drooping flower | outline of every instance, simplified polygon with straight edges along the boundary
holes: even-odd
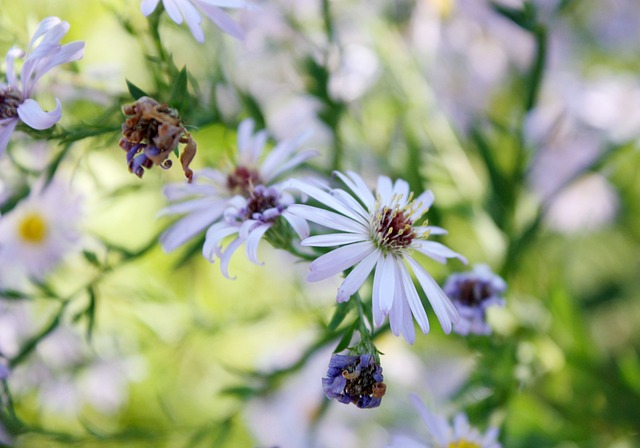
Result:
[[[394,183],[386,176],[379,177],[375,196],[357,173],[349,172],[345,175],[336,171],[336,174],[353,193],[340,189],[334,189],[329,192],[293,179],[289,185],[314,198],[331,210],[301,204],[291,205],[291,212],[307,220],[338,231],[330,234],[313,236],[302,241],[303,246],[339,247],[313,261],[310,266],[309,281],[323,280],[348,269],[353,268],[339,287],[337,297],[338,302],[347,301],[363,284],[375,267],[373,286],[373,313],[375,326],[381,325],[385,315],[389,315],[391,330],[396,335],[402,334],[412,344],[415,340],[412,313],[424,334],[429,331],[428,319],[406,264],[410,266],[431,304],[445,332],[449,333],[458,316],[456,309],[432,277],[411,255],[410,251],[415,250],[443,264],[449,258],[456,257],[466,264],[466,259],[442,244],[428,240],[428,236],[446,233],[442,228],[418,224],[419,220],[433,203],[434,195],[428,190],[414,200],[406,181],[398,180]]]
[[[344,404],[352,403],[361,408],[373,408],[379,406],[386,390],[386,386],[383,380],[382,367],[377,364],[374,356],[370,354],[364,354],[357,356],[333,354],[330,360],[327,376],[321,380],[323,389],[328,399],[335,399]]]
[[[490,427],[484,435],[475,428],[470,425],[467,416],[461,412],[453,417],[453,425],[451,426],[444,417],[431,413],[417,396],[411,394],[410,399],[422,417],[432,438],[432,442],[425,444],[420,444],[412,440],[410,441],[403,437],[396,440],[389,448],[421,447],[428,448],[501,448],[502,445],[497,440],[499,432],[498,428],[494,427]]]
[[[245,8],[250,4],[242,0],[162,0],[163,5],[168,15],[176,24],[180,25],[185,19],[195,39],[200,43],[204,43],[204,33],[201,27],[201,16],[198,9],[204,13],[212,22],[225,32],[238,39],[242,39],[244,34],[240,27],[221,9],[221,7],[234,8]],[[156,8],[161,0],[142,0],[141,5],[141,11],[146,16],[150,15]]]
[[[135,102],[123,107],[123,113],[128,116],[122,127],[123,136],[119,144],[127,153],[128,170],[141,178],[144,173],[144,168],[151,168],[154,164],[168,170],[173,164],[168,158],[173,150],[177,148],[180,142],[186,144],[180,159],[184,173],[188,180],[192,181],[193,171],[188,167],[194,157],[197,150],[196,144],[184,127],[177,111],[148,97],[141,97]]]
[[[458,310],[460,317],[459,321],[454,326],[454,332],[463,335],[473,334],[486,335],[491,333],[491,328],[486,321],[486,310],[492,306],[504,306],[505,302],[503,295],[506,290],[506,283],[501,277],[493,273],[488,265],[476,264],[472,272],[456,273],[449,276],[443,288],[444,291]]]
[[[59,263],[78,243],[80,236],[78,226],[81,213],[78,196],[70,195],[67,188],[58,183],[52,182],[46,187],[37,186],[33,188],[31,194],[0,219],[0,263],[6,271],[19,275],[24,274],[33,279],[41,279]]]
[[[212,225],[207,231],[203,251],[203,256],[213,263],[215,255],[220,258],[222,274],[229,279],[228,266],[231,257],[241,244],[246,243],[246,254],[250,261],[260,265],[257,255],[258,244],[267,231],[275,225],[280,217],[284,218],[297,233],[300,238],[306,238],[309,234],[307,222],[290,213],[287,209],[294,201],[293,197],[288,193],[280,191],[276,186],[266,187],[261,184],[252,189],[249,198],[238,196],[229,201],[222,220]],[[232,235],[237,235],[223,251],[221,244],[224,238]]]
[[[175,184],[165,187],[165,196],[174,203],[163,210],[162,215],[185,215],[161,235],[160,242],[165,251],[172,251],[207,229],[206,240],[202,253],[211,260],[214,254],[219,254],[218,244],[225,237],[235,233],[243,240],[251,235],[251,243],[246,246],[251,259],[255,259],[253,246],[276,220],[281,214],[299,235],[308,235],[308,227],[304,220],[286,212],[286,207],[293,203],[292,197],[281,189],[276,183],[278,177],[317,154],[311,150],[301,150],[300,145],[306,136],[281,142],[262,160],[267,136],[265,130],[253,134],[254,124],[252,120],[245,120],[239,125],[237,141],[238,152],[234,161],[229,168],[224,171],[206,168],[196,173],[192,184]],[[224,253],[230,256],[242,240],[226,248]]]
[[[39,104],[31,98],[37,83],[44,74],[59,65],[78,60],[83,56],[84,42],[77,41],[64,45],[59,44],[61,39],[69,29],[69,23],[56,17],[49,17],[40,22],[32,38],[26,53],[15,47],[9,50],[5,59],[6,83],[0,81],[0,157],[3,153],[13,132],[20,121],[34,129],[41,130],[49,128],[59,121],[62,114],[61,103],[57,98],[55,109],[46,113]],[[15,62],[19,58],[25,58],[18,78],[15,68]]]

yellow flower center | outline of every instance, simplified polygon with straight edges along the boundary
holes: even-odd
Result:
[[[23,241],[32,244],[37,244],[42,242],[46,238],[47,232],[47,224],[44,218],[40,214],[33,212],[26,215],[18,224],[18,232]]]
[[[481,446],[476,443],[467,441],[467,440],[462,439],[454,442],[449,443],[448,448],[481,448]]]

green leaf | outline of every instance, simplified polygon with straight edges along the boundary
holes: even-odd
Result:
[[[87,323],[87,330],[86,335],[87,341],[91,342],[93,332],[95,325],[95,316],[97,301],[97,297],[95,291],[93,287],[89,286],[87,290],[89,298],[89,302],[86,309]]]
[[[9,290],[0,290],[0,298],[5,299],[27,299],[30,297],[24,293],[21,292],[16,290],[12,290],[8,289]]]
[[[168,104],[172,107],[176,109],[180,112],[182,112],[187,99],[188,99],[188,90],[187,92],[188,76],[187,71],[185,65],[180,71],[173,81],[171,88]]]
[[[130,93],[135,100],[137,100],[142,97],[146,96],[150,96],[148,94],[134,84],[128,80],[126,80],[127,86]]]
[[[329,331],[333,331],[337,329],[337,328],[342,322],[349,312],[351,308],[351,301],[346,301],[348,302],[343,302],[338,304],[335,311],[333,316],[327,328]]]
[[[87,261],[91,264],[96,267],[100,267],[101,265],[100,261],[99,261],[97,256],[94,252],[86,250],[83,250],[83,255]]]
[[[346,331],[334,351],[334,353],[340,352],[348,347],[351,341],[354,331],[357,326],[358,322],[358,320],[356,320]]]

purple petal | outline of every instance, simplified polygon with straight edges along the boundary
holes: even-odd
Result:
[[[371,242],[367,241],[366,242],[356,243],[346,246],[341,247],[319,257],[311,263],[307,280],[311,282],[322,280],[328,278],[349,268],[360,262],[368,255],[376,249]]]
[[[141,5],[141,11],[144,16],[149,16],[156,8],[159,2],[159,0],[142,0]]]
[[[15,129],[15,128],[20,121],[16,118],[10,120],[5,122],[0,128],[0,157],[2,156]]]

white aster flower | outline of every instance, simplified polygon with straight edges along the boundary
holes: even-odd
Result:
[[[452,427],[444,417],[432,414],[417,396],[411,395],[411,399],[425,423],[429,432],[432,436],[433,442],[426,445],[418,443],[405,437],[398,437],[390,447],[391,448],[474,448],[502,448],[497,439],[499,431],[494,427],[489,428],[483,436],[477,429],[470,426],[468,419],[465,414],[461,413],[454,416]]]
[[[64,186],[52,182],[46,188],[35,187],[30,195],[0,219],[0,265],[9,272],[24,274],[31,278],[41,279],[60,262],[67,253],[75,247],[80,237],[78,229],[78,221],[81,214],[77,196],[72,196]]]
[[[205,169],[195,173],[191,184],[182,183],[170,185],[165,188],[165,196],[174,203],[161,211],[161,215],[185,215],[160,236],[160,243],[165,251],[172,251],[207,229],[203,255],[212,261],[214,255],[220,255],[219,244],[224,237],[237,233],[241,240],[230,245],[225,252],[227,258],[223,260],[222,266],[225,273],[228,258],[241,243],[251,235],[250,241],[247,245],[247,253],[252,261],[256,261],[254,245],[281,214],[300,235],[308,236],[308,229],[305,221],[285,211],[293,201],[292,197],[281,190],[275,183],[278,177],[316,155],[315,151],[301,150],[300,145],[305,138],[304,134],[295,139],[281,142],[263,159],[264,148],[267,140],[267,134],[264,130],[253,134],[254,124],[252,120],[245,120],[239,125],[237,142],[238,148],[236,160],[227,170]]]
[[[162,0],[165,11],[174,22],[180,26],[185,19],[195,39],[200,43],[204,43],[204,35],[201,25],[201,16],[198,9],[204,13],[211,21],[228,34],[239,39],[243,39],[243,33],[241,29],[220,7],[237,8],[244,8],[248,6],[248,2],[241,0]],[[141,5],[141,11],[146,16],[150,15],[156,8],[160,0],[142,0]]]
[[[60,100],[56,99],[56,109],[46,113],[37,102],[30,98],[38,81],[46,72],[59,65],[80,59],[83,55],[84,42],[78,41],[63,45],[59,44],[61,39],[69,29],[69,23],[56,17],[50,17],[41,21],[32,38],[26,53],[15,47],[9,50],[5,59],[6,83],[0,81],[0,157],[4,151],[14,130],[21,120],[33,129],[41,130],[49,128],[60,120],[62,113]],[[14,67],[15,59],[25,57],[22,67],[19,80]]]
[[[466,263],[466,259],[442,244],[428,240],[428,236],[447,233],[441,228],[416,224],[433,203],[433,194],[428,190],[414,200],[406,181],[398,180],[394,183],[387,177],[379,176],[375,196],[357,173],[350,172],[346,174],[335,173],[353,193],[340,189],[334,189],[329,192],[293,179],[289,185],[314,198],[333,211],[300,204],[292,205],[288,210],[305,219],[338,231],[330,234],[313,236],[302,241],[303,246],[331,247],[342,246],[312,261],[308,281],[319,281],[353,268],[339,287],[337,297],[338,302],[347,301],[363,284],[375,267],[373,286],[373,313],[375,326],[380,326],[385,315],[389,315],[391,330],[396,335],[402,334],[409,343],[415,342],[415,332],[411,315],[415,318],[424,334],[430,330],[427,316],[406,264],[410,266],[431,304],[445,332],[449,333],[458,318],[458,313],[445,294],[428,272],[410,255],[413,249],[443,264],[448,258],[455,257]]]
[[[258,244],[267,231],[276,223],[279,217],[283,217],[296,232],[301,239],[306,238],[309,234],[309,229],[305,220],[288,212],[288,206],[293,204],[294,200],[292,196],[274,186],[270,187],[259,185],[253,189],[249,198],[237,196],[230,201],[220,222],[214,224],[207,230],[205,242],[203,246],[203,254],[209,261],[214,262],[214,255],[219,257],[221,261],[221,269],[224,276],[229,278],[228,267],[231,256],[241,244],[246,242],[246,256],[254,263],[261,264],[257,258]],[[228,245],[223,252],[221,245],[223,239],[232,235],[237,235]]]

